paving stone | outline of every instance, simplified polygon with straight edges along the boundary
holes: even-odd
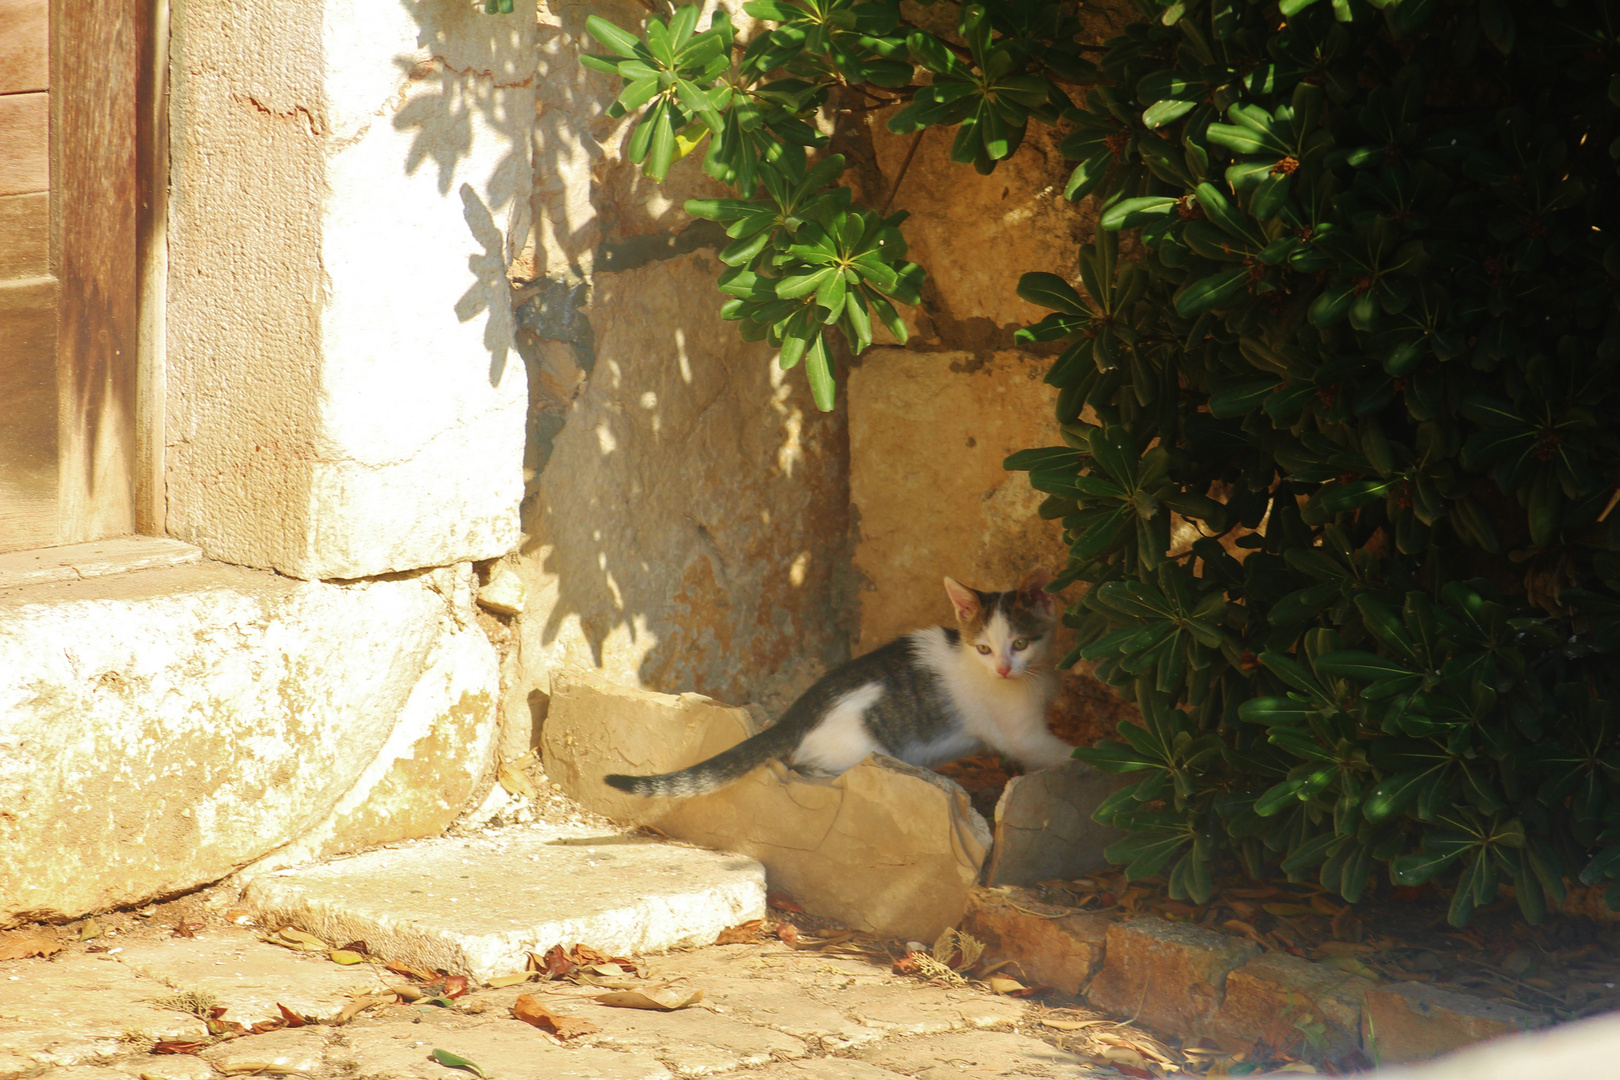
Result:
[[[280,1030],[228,1040],[203,1051],[199,1056],[225,1073],[242,1073],[287,1071],[308,1074],[320,1073],[325,1062],[327,1039],[326,1030],[302,1028]]]
[[[1551,1022],[1547,1016],[1424,983],[1407,982],[1376,987],[1363,997],[1362,1038],[1368,1056],[1385,1063],[1425,1060],[1469,1044],[1497,1036],[1541,1027]]]
[[[217,1075],[216,1071],[210,1063],[195,1055],[187,1054],[165,1054],[161,1055],[149,1055],[132,1063],[126,1063],[126,1067],[137,1074],[143,1080],[206,1080]]]
[[[136,1080],[136,1074],[121,1068],[106,1066],[78,1065],[50,1069],[30,1079],[33,1080]]]
[[[39,960],[8,963],[0,983],[0,1076],[26,1071],[17,1067],[15,1059],[28,1060],[31,1070],[43,1065],[69,1066],[109,1057],[128,1050],[124,1035],[137,1033],[156,1039],[207,1039],[204,1023],[193,1015],[156,1008],[151,1002],[169,991],[161,983],[143,979],[116,960],[116,954],[80,954],[49,961]],[[8,1052],[14,1062],[5,1063]]]
[[[1221,1002],[1227,974],[1259,953],[1259,948],[1251,942],[1222,935],[1197,926],[1151,917],[1109,924],[1106,936],[1106,953],[1102,967],[1087,989],[1085,998],[1093,1007],[1113,1015],[1136,1018],[1142,1025],[1167,1035],[1188,1039],[1203,1035]]]
[[[994,889],[978,888],[971,894],[963,929],[986,944],[988,956],[1015,961],[1010,971],[1029,985],[1050,986],[1069,996],[1076,996],[1103,963],[1109,917],[1094,913],[1081,912],[1040,902],[1028,890],[1012,887]]]
[[[348,1027],[343,1051],[357,1062],[356,1073],[372,1080],[450,1080],[470,1074],[445,1069],[428,1057],[434,1049],[442,1049],[474,1062],[495,1080],[670,1080],[672,1073],[655,1058],[645,1053],[623,1052],[600,1048],[562,1046],[530,1026],[516,1021],[500,1024],[482,1024],[452,1033],[437,1032],[409,1022]]]
[[[856,1051],[856,1056],[881,1067],[921,1080],[999,1080],[1010,1075],[1045,1078],[1078,1078],[1096,1075],[1080,1058],[1035,1039],[1010,1033],[993,1032],[957,1033],[890,1042],[877,1047]]]
[[[1254,958],[1226,975],[1224,998],[1210,1026],[1211,1034],[1245,1040],[1262,1039],[1269,1045],[1315,1060],[1337,1060],[1360,1048],[1361,1008],[1362,996],[1377,986],[1374,981],[1291,955],[1271,952]],[[1296,1025],[1319,1021],[1326,1029],[1319,1042],[1313,1042]]]
[[[1103,849],[1124,835],[1123,830],[1096,822],[1091,816],[1103,800],[1126,784],[1136,782],[1132,775],[1104,773],[1076,760],[1059,766],[1027,773],[1009,780],[995,808],[993,832],[994,840],[984,879],[987,885],[1029,886],[1048,879],[1072,879],[1107,865]]]
[[[880,1068],[867,1062],[846,1058],[826,1057],[773,1065],[750,1074],[750,1080],[895,1080],[903,1074]]]
[[[337,965],[322,954],[302,954],[263,942],[247,930],[235,928],[201,932],[196,938],[129,943],[118,957],[130,969],[176,990],[205,990],[216,994],[230,1019],[245,1023],[279,1016],[278,1003],[302,1015],[327,1018],[341,1010],[356,994],[383,989],[384,982],[370,965]]]
[[[682,1076],[703,1076],[807,1055],[804,1041],[771,1029],[743,1022],[698,1006],[666,1013],[612,1008],[588,1001],[564,1011],[599,1025],[601,1033],[588,1037],[593,1045],[646,1052],[655,1055]]]
[[[840,996],[844,997],[843,1008],[853,1011],[864,1025],[892,1034],[915,1035],[1012,1025],[1023,1015],[1023,1006],[1012,1000],[992,997],[976,992],[918,985],[913,981],[896,981],[888,985],[872,986],[849,986],[843,995],[837,988],[824,988],[815,994],[824,1002],[837,1005]]]
[[[480,979],[523,970],[528,953],[581,942],[611,953],[638,953],[712,942],[721,929],[764,915],[764,870],[752,859],[631,836],[536,826],[488,836],[427,841],[254,878],[244,899],[268,926],[293,925],[335,944],[364,939],[374,956],[429,969],[439,968]]]

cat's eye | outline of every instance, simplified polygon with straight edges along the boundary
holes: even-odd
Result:
[[[1012,649],[1015,651],[1021,651],[1027,648],[1029,644],[1028,639],[1017,639],[1012,644]]]
[[[981,644],[977,646],[978,652],[983,655],[990,655],[992,651],[991,647]]]

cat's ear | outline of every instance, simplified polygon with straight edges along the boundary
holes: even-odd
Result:
[[[969,622],[980,614],[982,606],[979,596],[975,591],[948,577],[944,577],[945,589],[953,604],[958,620],[964,623]]]
[[[1039,611],[1048,616],[1054,615],[1057,607],[1057,598],[1045,590],[1045,586],[1051,579],[1051,575],[1045,568],[1037,568],[1027,573],[1019,584],[1018,593],[1024,604]]]

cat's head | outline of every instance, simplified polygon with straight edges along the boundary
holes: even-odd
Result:
[[[1015,680],[1046,658],[1052,646],[1058,613],[1057,598],[1043,589],[1051,577],[1043,569],[1030,572],[1015,590],[1003,592],[979,592],[948,577],[944,579],[945,588],[954,606],[963,646],[992,676]]]

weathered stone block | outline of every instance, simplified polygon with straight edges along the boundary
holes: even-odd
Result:
[[[493,746],[497,676],[493,647],[471,621],[470,567],[397,580],[342,585],[298,582],[274,575],[206,564],[15,589],[0,597],[0,927],[36,918],[58,920],[180,892],[218,879],[271,852],[286,862],[443,830],[471,797]]]
[[[1053,768],[1040,770],[1010,779],[996,807],[993,846],[985,880],[988,885],[1031,885],[1047,879],[1071,879],[1107,865],[1103,850],[1123,835],[1122,830],[1096,822],[1091,815],[1106,797],[1136,779],[1128,774],[1103,773],[1077,761]]]
[[[1264,1039],[1269,1045],[1319,1060],[1336,1059],[1360,1048],[1362,997],[1377,985],[1371,980],[1287,954],[1268,952],[1238,967],[1227,976],[1223,1001],[1210,1026],[1212,1033],[1244,1040]],[[1321,1023],[1326,1030],[1319,1035],[1307,1035],[1302,1025]]]
[[[718,792],[686,799],[645,799],[608,788],[600,778],[609,773],[653,774],[687,767],[735,744],[754,731],[749,713],[692,695],[675,697],[613,685],[591,674],[571,672],[556,677],[541,744],[546,773],[588,808],[622,822],[653,826],[676,838],[748,855],[765,864],[772,883],[812,912],[878,935],[930,941],[960,920],[990,844],[989,830],[959,786],[936,774],[876,756],[834,779],[801,777],[775,761]]]
[[[611,953],[640,953],[711,943],[723,928],[764,916],[764,870],[753,860],[638,837],[537,827],[473,838],[449,838],[369,852],[344,860],[254,877],[243,898],[267,926],[293,925],[334,944],[363,939],[376,956],[430,970],[441,969],[483,980],[524,970],[529,954],[582,942]]]
[[[550,672],[569,667],[601,669],[612,680],[672,692],[693,691],[724,700],[761,702],[774,713],[831,665],[848,658],[848,502],[844,416],[816,411],[801,372],[777,369],[768,346],[740,341],[734,324],[721,320],[713,276],[722,267],[707,250],[617,273],[597,275],[589,308],[596,356],[588,380],[559,416],[561,428],[524,505],[525,544],[516,565],[526,587],[525,611],[516,621],[523,666],[508,709],[516,712],[532,693],[550,694]]]
[[[1542,1027],[1551,1021],[1547,1016],[1501,1003],[1493,1002],[1425,983],[1407,982],[1377,987],[1364,995],[1362,1015],[1362,1040],[1368,1056],[1380,1062],[1389,1063],[1424,1060],[1484,1039]]]
[[[1085,994],[1092,1007],[1123,1017],[1137,1017],[1144,1026],[1183,1038],[1196,1038],[1206,1033],[1223,999],[1228,974],[1260,952],[1256,944],[1222,935],[1194,925],[1147,917],[1109,925],[1103,966]]]
[[[1040,902],[1027,890],[1015,887],[981,888],[972,891],[962,929],[985,943],[988,954],[996,960],[1013,959],[1012,972],[1031,985],[1050,986],[1071,997],[1076,996],[1104,962],[1109,917],[1098,913],[1078,912]]]
[[[489,17],[465,4],[269,0],[250,9],[218,0],[198,0],[174,12],[172,145],[166,357],[167,381],[167,531],[218,558],[307,578],[350,578],[500,556],[517,545],[526,392],[505,271],[527,232],[535,68],[533,17]]]

